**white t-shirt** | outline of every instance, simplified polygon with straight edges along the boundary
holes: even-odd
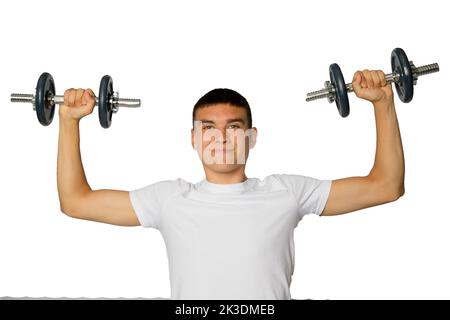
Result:
[[[290,299],[290,291],[291,277],[294,270],[294,251],[293,231],[303,216],[310,213],[320,215],[325,207],[331,184],[331,180],[321,180],[299,175],[269,175],[265,179],[249,178],[242,183],[228,184],[213,184],[204,179],[194,185],[182,179],[158,182],[130,192],[130,198],[135,211],[142,226],[157,228],[163,236],[167,249],[172,299]]]

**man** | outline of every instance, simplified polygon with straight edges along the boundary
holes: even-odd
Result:
[[[329,181],[298,175],[275,174],[262,179],[246,178],[245,165],[249,152],[256,142],[257,130],[252,124],[251,111],[246,99],[236,92],[228,89],[215,89],[203,96],[195,105],[193,113],[192,146],[199,152],[206,178],[194,184],[181,179],[158,182],[130,192],[113,190],[92,190],[87,182],[81,160],[79,144],[79,120],[92,112],[96,100],[91,89],[66,90],[60,110],[60,125],[58,159],[58,190],[62,212],[71,217],[118,225],[151,227],[159,229],[166,243],[170,269],[171,299],[290,299],[289,289],[294,268],[294,254],[293,231],[304,215],[311,213],[324,216],[338,215],[397,200],[404,192],[404,160],[400,133],[395,110],[391,85],[386,83],[383,72],[364,70],[355,73],[352,84],[357,96],[373,103],[376,118],[377,140],[375,162],[369,175]]]

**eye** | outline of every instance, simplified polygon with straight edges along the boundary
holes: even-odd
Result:
[[[229,127],[233,129],[235,129],[239,128],[239,125],[230,125]]]
[[[209,125],[203,127],[204,130],[208,130],[213,128],[213,126]]]

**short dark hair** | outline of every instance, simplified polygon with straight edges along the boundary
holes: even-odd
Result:
[[[235,91],[230,89],[224,88],[218,88],[210,91],[200,98],[194,106],[193,111],[193,125],[194,123],[195,116],[197,109],[210,106],[216,104],[222,103],[229,104],[236,107],[245,108],[247,115],[247,121],[249,128],[252,128],[252,116],[250,106],[247,100],[242,95]]]

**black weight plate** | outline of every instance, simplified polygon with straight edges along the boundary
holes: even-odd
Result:
[[[54,115],[55,109],[55,104],[52,105],[48,99],[50,95],[55,95],[55,84],[52,76],[48,73],[44,72],[41,75],[38,80],[36,88],[35,102],[35,106],[37,117],[39,121],[42,125],[47,126],[51,123]]]
[[[102,127],[106,129],[110,127],[112,119],[112,114],[113,112],[111,102],[111,98],[113,94],[113,81],[111,76],[107,75],[102,77],[99,90],[98,104],[99,114],[99,120]]]
[[[413,97],[413,76],[410,63],[403,49],[399,48],[395,48],[392,52],[391,57],[391,62],[392,72],[399,74],[399,82],[395,84],[396,90],[399,97],[401,101],[406,103],[411,101]]]
[[[329,69],[330,79],[331,84],[335,87],[335,100],[339,113],[343,117],[347,117],[350,111],[347,90],[344,78],[341,70],[337,63],[335,63],[330,65]]]

